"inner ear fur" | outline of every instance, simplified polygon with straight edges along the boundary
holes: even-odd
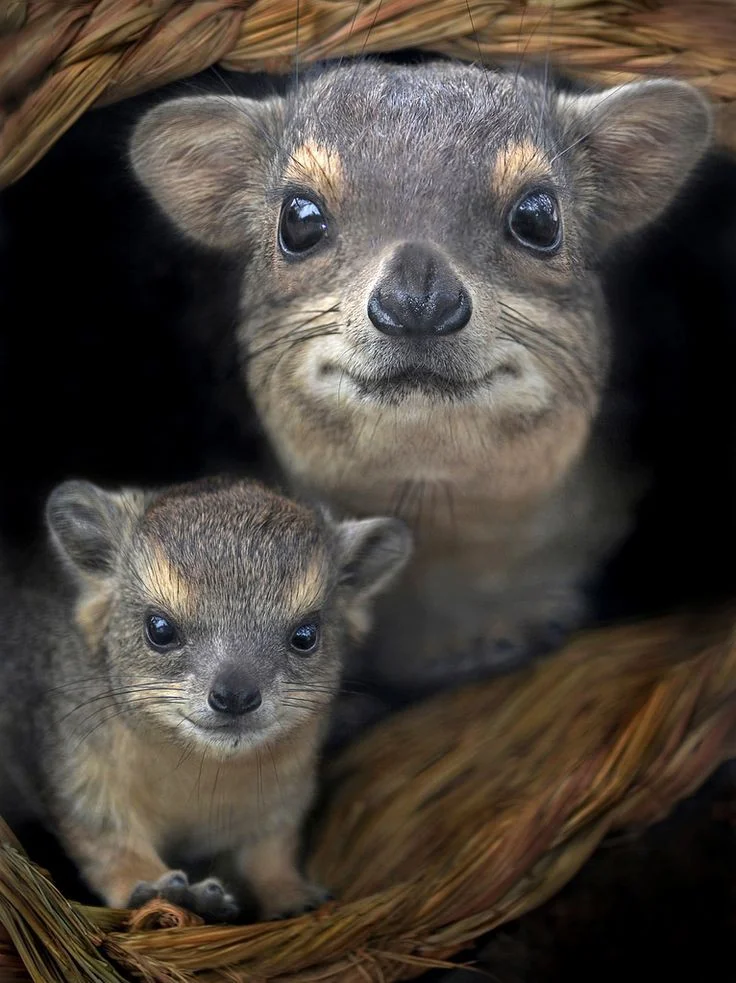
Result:
[[[277,97],[261,100],[230,96],[200,96],[181,98],[161,103],[143,116],[134,129],[129,150],[134,173],[163,211],[180,230],[197,241],[211,247],[230,250],[242,248],[247,240],[247,224],[262,202],[269,162],[273,157],[283,110],[283,100]]]
[[[597,189],[594,206],[597,218],[613,239],[633,232],[657,219],[673,201],[707,150],[712,135],[712,113],[704,97],[691,85],[675,80],[651,80],[646,82],[624,84],[595,94],[573,95],[566,93],[558,97],[563,120],[564,145],[560,152],[572,151],[578,159],[587,158]]]
[[[46,505],[46,521],[52,543],[62,558],[88,583],[106,581],[113,572],[123,539],[130,534],[136,521],[144,513],[145,497],[141,491],[130,489],[119,492],[108,492],[87,481],[70,480],[59,485],[51,492]]]

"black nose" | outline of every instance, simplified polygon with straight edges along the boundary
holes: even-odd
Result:
[[[386,334],[396,336],[421,336],[444,335],[459,331],[468,323],[472,310],[470,297],[460,281],[443,258],[432,250],[420,244],[407,243],[397,249],[382,280],[373,292],[368,302],[368,315],[375,327]]]
[[[215,680],[208,695],[208,705],[217,712],[234,716],[241,716],[257,709],[262,703],[261,691],[250,684],[236,671],[229,670],[222,673]]]

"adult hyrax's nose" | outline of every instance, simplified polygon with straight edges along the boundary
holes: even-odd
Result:
[[[377,329],[388,335],[422,337],[446,335],[460,330],[468,323],[472,310],[470,297],[460,281],[443,258],[431,249],[418,243],[408,243],[399,247],[394,254],[383,277],[374,290],[368,302],[368,316]]]
[[[208,704],[214,711],[233,716],[242,716],[257,709],[262,703],[261,692],[236,669],[229,669],[221,672],[214,681],[208,695]]]

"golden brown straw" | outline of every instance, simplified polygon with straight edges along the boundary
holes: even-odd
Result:
[[[84,111],[186,77],[217,63],[228,69],[289,71],[299,61],[414,46],[471,59],[550,59],[583,76],[606,83],[660,73],[690,79],[722,105],[719,115],[721,139],[736,145],[736,6],[732,0],[503,0],[210,0],[0,0],[0,186],[15,180],[28,170]]]
[[[699,785],[736,746],[736,645],[734,612],[722,611],[606,630],[581,637],[561,655],[533,669],[426,703],[381,725],[332,764],[327,774],[327,793],[311,855],[311,870],[341,898],[318,913],[285,922],[234,927],[197,926],[166,903],[151,903],[129,920],[127,913],[69,905],[12,844],[0,851],[0,971],[25,965],[37,980],[115,981],[131,969],[157,983],[196,979],[200,981],[391,981],[411,978],[449,958],[485,932],[530,910],[558,891],[577,871],[609,830],[653,822]],[[182,927],[149,929],[173,920]]]

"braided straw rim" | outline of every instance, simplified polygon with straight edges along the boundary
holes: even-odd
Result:
[[[123,969],[155,983],[229,981],[390,981],[414,978],[431,965],[440,965],[487,931],[538,906],[568,882],[610,830],[659,820],[681,798],[693,791],[736,747],[736,639],[733,610],[610,629],[582,636],[559,656],[531,670],[436,699],[389,720],[339,757],[328,770],[328,794],[311,853],[311,871],[341,898],[316,913],[288,921],[232,927],[208,927],[170,905],[154,901],[135,914],[71,906],[7,838],[0,851],[0,972],[2,979],[42,966],[38,980],[119,983]]]
[[[0,186],[18,180],[88,108],[120,100],[196,73],[216,63],[229,70],[291,71],[298,50],[299,62],[413,46],[473,60],[551,57],[569,70],[602,82],[619,82],[643,76],[665,74],[689,79],[722,105],[719,117],[721,139],[736,145],[736,6],[729,0],[429,0],[210,0],[3,0],[0,13]]]

